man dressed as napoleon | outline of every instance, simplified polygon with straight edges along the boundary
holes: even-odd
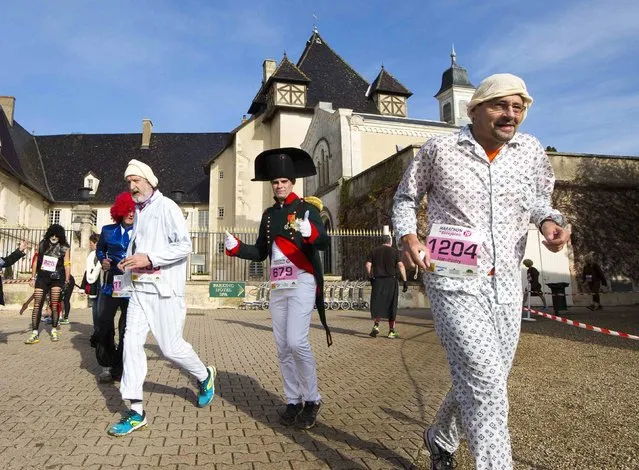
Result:
[[[316,169],[310,156],[299,148],[281,148],[266,151],[257,156],[255,162],[255,178],[251,181],[270,181],[276,203],[265,210],[262,216],[258,237],[254,245],[246,244],[227,232],[225,236],[225,246],[227,255],[260,262],[270,256],[270,308],[274,338],[276,343],[287,405],[280,413],[280,422],[287,427],[296,424],[305,430],[314,426],[321,404],[317,381],[316,364],[309,342],[309,334],[312,311],[316,305],[321,322],[326,331],[328,346],[332,341],[325,317],[323,290],[323,272],[318,250],[323,250],[328,246],[329,240],[320,217],[321,201],[313,197],[301,199],[292,191],[297,178],[315,175]]]

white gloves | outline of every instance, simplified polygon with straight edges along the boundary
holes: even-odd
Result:
[[[236,238],[227,231],[225,231],[224,240],[224,245],[226,249],[230,251],[237,247],[239,243],[238,242]]]
[[[298,225],[297,229],[303,237],[310,237],[311,235],[311,225],[309,219],[308,220],[309,214],[309,213],[308,209],[305,213],[303,221],[298,219]]]

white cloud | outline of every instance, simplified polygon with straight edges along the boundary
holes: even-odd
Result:
[[[543,99],[531,108],[530,123],[524,123],[532,132],[542,139],[543,145],[552,145],[561,151],[606,154],[639,155],[639,143],[636,137],[639,132],[639,122],[636,118],[636,109],[639,109],[639,93],[616,93],[601,88],[593,93],[581,91],[571,95],[558,96],[554,99]]]
[[[639,3],[635,0],[618,0],[603,2],[596,0],[589,0],[573,4],[568,8],[553,14],[549,13],[536,18],[523,18],[511,25],[499,25],[477,50],[476,59],[479,75],[484,76],[497,70],[510,69],[522,74],[553,70],[557,67],[581,67],[617,56],[622,58],[629,50],[628,43],[636,43],[639,39],[639,29],[637,25],[639,18]]]

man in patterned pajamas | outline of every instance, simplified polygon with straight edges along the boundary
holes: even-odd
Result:
[[[507,380],[519,338],[522,295],[522,288],[519,267],[524,253],[529,221],[538,226],[545,239],[544,244],[552,252],[560,251],[570,238],[563,217],[550,206],[554,180],[552,167],[539,141],[531,135],[516,132],[532,102],[523,80],[511,74],[497,74],[487,78],[480,84],[467,108],[471,124],[450,135],[434,137],[426,142],[405,172],[394,199],[393,224],[409,265],[415,264],[425,270],[424,283],[431,305],[436,331],[446,351],[452,378],[452,386],[437,414],[434,425],[424,432],[424,441],[431,455],[431,469],[454,468],[453,456],[463,436],[467,439],[477,469],[513,469],[508,423]],[[417,209],[423,196],[427,196],[427,227],[429,236],[425,245],[417,237]]]

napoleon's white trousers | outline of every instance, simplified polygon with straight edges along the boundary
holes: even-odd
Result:
[[[315,301],[316,282],[313,275],[308,273],[300,273],[298,288],[288,289],[277,289],[271,291],[269,307],[272,318],[273,332],[278,353],[286,402],[294,404],[309,401],[318,402],[321,398],[318,390],[316,364],[309,341],[309,333],[311,318]]]

